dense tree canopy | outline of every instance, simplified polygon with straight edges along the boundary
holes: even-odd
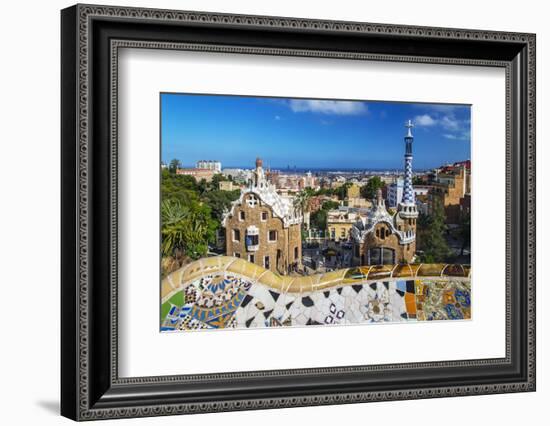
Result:
[[[172,174],[169,170],[163,169],[161,176],[161,194],[162,200],[177,199],[186,202],[198,201],[197,182],[193,176],[181,175]]]
[[[204,193],[203,198],[204,202],[210,206],[212,214],[212,218],[221,223],[223,216],[224,212],[229,210],[232,202],[238,199],[240,195],[240,190],[239,189],[232,191],[214,190]]]
[[[424,183],[423,179],[421,177],[417,176],[413,176],[412,180],[412,184],[415,185],[423,185]]]
[[[161,247],[163,256],[178,256],[180,253],[193,259],[197,259],[207,254],[208,249],[208,243],[214,239],[215,233],[215,223],[210,216],[210,209],[207,205],[196,203],[185,203],[176,199],[168,199],[161,202],[162,238],[162,243]]]
[[[368,183],[360,188],[360,193],[363,198],[370,200],[374,199],[376,195],[377,189],[382,189],[385,185],[379,176],[374,176],[368,179]]]
[[[203,179],[199,182],[192,176],[175,174],[169,169],[162,169],[161,182],[161,230],[162,242],[161,249],[163,258],[172,259],[172,262],[165,262],[175,268],[187,259],[196,259],[207,254],[210,244],[215,243],[215,232],[220,227],[223,214],[240,195],[240,190],[230,191],[222,191],[218,189],[220,181],[227,179],[220,174],[214,175],[212,182],[207,182]],[[169,273],[168,269],[162,273]]]
[[[439,198],[434,198],[431,216],[420,215],[417,222],[417,234],[418,240],[417,242],[418,248],[422,250],[420,257],[420,261],[424,263],[434,263],[445,262],[449,260],[451,253],[445,237],[446,229],[445,219],[443,207]]]
[[[342,185],[336,188],[336,196],[337,194],[339,200],[344,200],[347,196],[347,192],[348,188],[352,186],[352,184],[351,182],[347,182]]]
[[[310,221],[312,228],[320,230],[325,230],[327,227],[327,212],[330,210],[337,209],[340,203],[333,201],[328,200],[323,203],[322,208],[317,211],[311,214]]]

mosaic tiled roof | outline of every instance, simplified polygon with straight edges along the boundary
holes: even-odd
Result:
[[[239,199],[233,202],[229,212],[224,215],[222,222],[222,226],[226,226],[226,219],[233,215],[236,207],[243,204],[245,197],[249,194],[254,194],[264,203],[271,207],[274,215],[282,220],[285,227],[290,225],[302,223],[303,219],[298,210],[294,208],[292,201],[279,195],[274,186],[267,181],[261,163],[259,163],[253,173],[253,178],[248,187],[242,190]]]
[[[380,188],[377,192],[377,197],[371,208],[366,216],[361,216],[357,222],[352,226],[351,235],[354,240],[359,243],[365,240],[366,235],[371,232],[373,232],[376,225],[381,222],[386,223],[390,228],[393,234],[397,234],[400,244],[407,244],[415,240],[415,234],[412,232],[400,231],[396,225],[396,220],[399,220],[399,216],[403,212],[398,212],[393,215],[388,212],[381,194]]]

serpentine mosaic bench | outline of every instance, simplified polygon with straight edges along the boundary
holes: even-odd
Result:
[[[438,264],[390,265],[371,266],[343,269],[321,274],[300,277],[282,276],[239,258],[222,256],[202,259],[189,264],[167,276],[161,283],[161,331],[175,331],[211,329],[352,324],[390,322],[471,319],[471,296],[470,267],[465,265]]]

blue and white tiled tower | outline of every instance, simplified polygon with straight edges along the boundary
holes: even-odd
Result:
[[[380,188],[367,215],[362,217],[352,226],[351,235],[354,246],[354,263],[370,265],[380,264],[410,263],[415,261],[416,251],[416,222],[419,214],[417,209],[412,181],[413,174],[412,167],[412,148],[413,138],[411,130],[413,125],[410,119],[406,124],[407,132],[405,139],[405,175],[403,181],[403,194],[398,200],[397,211],[386,209]]]
[[[412,178],[413,174],[412,169],[412,158],[413,160],[412,150],[413,138],[411,130],[414,124],[409,119],[405,126],[407,129],[407,134],[405,137],[405,155],[404,182],[402,203],[410,205],[411,204],[415,204],[415,200],[413,188],[412,183]]]
[[[410,119],[405,126],[407,129],[407,133],[404,139],[405,141],[404,170],[404,175],[403,194],[402,199],[398,206],[398,210],[401,218],[414,219],[418,216],[418,211],[416,205],[414,192],[412,182],[413,172],[412,165],[413,155],[412,150],[413,140],[412,129],[413,125]],[[410,225],[416,225],[415,220],[406,220],[408,226],[406,228],[413,227]]]

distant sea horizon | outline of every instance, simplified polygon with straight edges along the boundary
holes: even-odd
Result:
[[[387,173],[403,172],[403,166],[390,168],[383,167],[375,168],[377,167],[361,168],[339,167],[302,167],[286,166],[282,167],[274,166],[264,166],[264,168],[268,168],[273,171],[278,171],[283,173],[287,172],[292,173],[305,173],[309,172],[314,173],[336,173],[340,172],[351,173],[367,173],[371,172],[380,173],[389,172]],[[230,166],[222,166],[222,172],[226,169],[233,169],[252,170],[255,168],[250,166],[228,165]],[[436,167],[431,168],[413,169],[413,172],[424,172],[430,170]],[[194,164],[193,166],[183,166],[183,168],[195,168]]]

